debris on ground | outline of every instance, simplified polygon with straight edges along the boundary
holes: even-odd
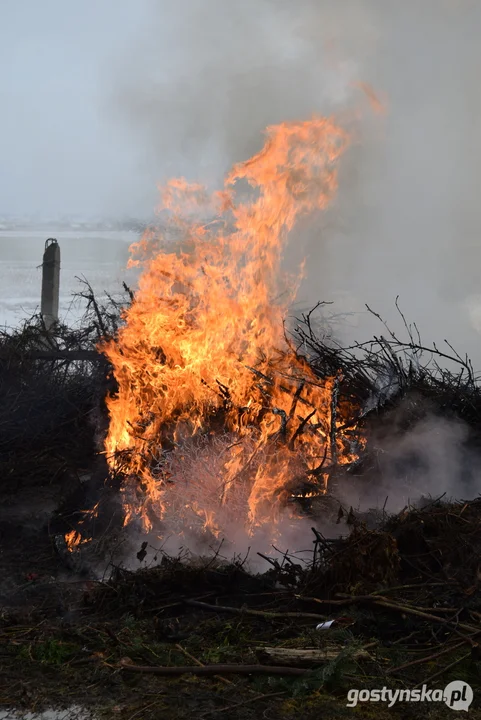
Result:
[[[329,340],[316,340],[307,315],[299,334],[317,374],[340,374],[338,399],[355,398],[352,407],[363,409],[351,420],[362,427],[367,441],[362,455],[350,468],[328,468],[331,488],[327,495],[316,495],[308,481],[298,483],[289,500],[313,527],[308,558],[265,550],[263,573],[250,571],[250,558],[172,556],[141,539],[130,553],[134,559],[128,567],[122,562],[123,517],[118,495],[123,476],[109,474],[98,440],[105,419],[104,394],[113,391],[106,366],[64,353],[78,351],[86,337],[66,335],[46,351],[42,331],[29,328],[0,341],[0,363],[7,374],[0,382],[2,435],[0,443],[1,496],[0,519],[0,697],[3,708],[32,709],[78,706],[100,718],[209,718],[218,715],[235,718],[351,718],[346,698],[350,688],[444,688],[451,680],[464,680],[475,690],[470,715],[481,718],[479,697],[481,665],[481,499],[453,502],[446,496],[426,498],[395,513],[381,507],[361,512],[338,501],[337,492],[347,480],[367,490],[384,479],[378,444],[371,442],[389,424],[402,438],[427,415],[463,422],[468,431],[461,441],[468,457],[478,450],[481,419],[481,391],[468,360],[450,355],[460,373],[421,363],[421,343],[379,339],[368,347],[338,348]],[[418,717],[421,706],[358,704],[357,717]],[[90,351],[108,327],[97,323],[107,316],[94,306]],[[444,704],[422,703],[424,717],[449,717],[453,711]],[[411,455],[401,468],[415,492],[420,469]],[[321,520],[328,517],[337,532],[323,535]],[[54,397],[59,413],[44,410]],[[83,544],[85,527],[92,542]],[[380,376],[390,381],[379,390]],[[38,354],[50,352],[48,362]]]

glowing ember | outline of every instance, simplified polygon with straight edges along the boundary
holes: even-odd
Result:
[[[274,527],[295,480],[304,477],[325,491],[325,467],[353,460],[350,445],[342,430],[344,410],[337,400],[339,378],[317,379],[306,362],[298,358],[284,337],[283,318],[296,293],[299,277],[280,280],[282,254],[288,233],[300,215],[327,207],[337,188],[336,165],[347,144],[346,133],[327,118],[315,118],[309,121],[269,127],[267,142],[259,154],[232,169],[221,192],[210,196],[204,187],[174,180],[163,189],[160,210],[166,213],[164,231],[149,231],[132,251],[143,267],[138,290],[117,339],[101,346],[113,365],[120,392],[108,401],[110,425],[105,448],[112,465],[120,463],[127,477],[123,490],[126,521],[140,516],[147,531],[158,517],[179,534],[189,528],[208,528],[216,537],[241,524],[251,533],[262,524]],[[177,236],[183,244],[175,246],[167,238]]]
[[[82,510],[81,513],[84,519],[88,518],[92,519],[98,517],[99,508],[100,502],[97,502],[94,507],[90,509]],[[78,523],[81,524],[85,521],[83,520]]]

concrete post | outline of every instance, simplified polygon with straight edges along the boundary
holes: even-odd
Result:
[[[41,306],[41,314],[48,330],[58,321],[59,303],[60,273],[60,248],[56,239],[50,238],[46,240],[42,266],[42,283]]]

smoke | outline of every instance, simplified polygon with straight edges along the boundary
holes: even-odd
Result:
[[[359,312],[344,329],[344,337],[362,339],[374,328],[364,309],[365,301],[397,325],[394,299],[399,293],[406,316],[417,323],[426,342],[448,339],[481,366],[478,330],[479,302],[476,271],[481,212],[475,198],[480,178],[479,159],[481,136],[478,128],[481,97],[477,74],[481,56],[477,35],[481,14],[479,2],[439,0],[392,2],[381,0],[300,0],[294,4],[283,0],[247,0],[240,4],[212,1],[190,0],[181,4],[159,3],[152,5],[148,28],[134,39],[132,50],[119,65],[114,84],[113,107],[139,150],[143,172],[153,186],[174,174],[220,186],[221,177],[235,161],[245,160],[261,147],[265,126],[318,113],[338,115],[353,131],[352,148],[342,167],[338,200],[327,214],[302,225],[293,238],[292,262],[307,252],[309,273],[298,297],[303,308],[321,299],[334,300],[339,311]],[[386,115],[374,113],[358,83],[367,83],[386,104]]]
[[[400,405],[383,430],[377,429],[369,439],[370,452],[376,457],[376,465],[366,477],[342,480],[335,492],[336,498],[345,506],[351,506],[362,512],[375,508],[382,508],[389,513],[396,513],[409,506],[414,506],[440,498],[447,502],[459,499],[470,500],[478,495],[481,487],[480,461],[479,450],[474,449],[469,428],[462,422],[441,417],[430,410],[407,430],[406,426],[406,406],[413,401],[411,397]]]
[[[128,528],[129,545],[123,561],[129,567],[138,567],[137,551],[143,541],[149,540],[149,563],[153,552],[161,552],[173,557],[208,557],[215,553],[219,560],[242,560],[251,571],[263,571],[270,567],[265,555],[280,561],[286,552],[299,563],[312,561],[313,536],[310,528],[314,526],[327,537],[336,537],[348,534],[350,528],[344,520],[339,524],[338,507],[351,508],[374,526],[387,514],[398,513],[406,507],[423,506],[439,499],[444,501],[469,500],[477,496],[481,488],[480,457],[468,426],[458,420],[441,417],[420,397],[408,396],[391,413],[385,426],[375,428],[369,435],[368,444],[371,461],[375,457],[375,464],[360,477],[343,476],[331,491],[328,498],[321,496],[312,502],[309,516],[303,516],[298,505],[280,503],[273,516],[273,521],[251,527],[247,521],[248,486],[239,479],[236,485],[228,489],[227,502],[223,502],[224,489],[223,468],[226,451],[232,446],[233,438],[227,434],[201,439],[188,439],[172,452],[169,461],[169,485],[162,495],[166,513],[162,520],[161,542],[157,531],[146,535],[134,525]],[[418,421],[412,422],[413,411],[418,413]]]
[[[336,44],[341,14],[333,9],[335,3],[324,3],[324,12],[318,12],[315,3],[302,3],[294,9],[292,3],[249,0],[239,5],[218,0],[191,0],[179,7],[162,3],[157,6],[147,37],[140,38],[134,58],[126,66],[122,65],[118,101],[135,133],[142,134],[145,153],[157,180],[180,172],[217,183],[234,162],[246,159],[261,148],[265,127],[285,120],[302,119],[314,113],[341,107],[352,92],[351,83],[357,79],[358,59],[337,55]],[[360,37],[369,33],[356,2],[348,2],[347,6]]]
[[[351,131],[352,145],[341,166],[338,197],[328,212],[303,221],[293,235],[287,259],[291,265],[307,255],[307,276],[299,292],[297,310],[323,300],[335,300],[334,312],[348,313],[348,321],[335,330],[344,341],[361,340],[380,330],[374,317],[363,310],[365,302],[382,314],[397,333],[401,322],[393,303],[398,294],[407,319],[416,323],[426,344],[448,340],[480,368],[481,301],[477,281],[481,212],[475,193],[480,184],[481,134],[478,127],[481,97],[477,73],[481,58],[477,32],[481,18],[481,4],[467,1],[432,0],[397,2],[382,0],[300,0],[247,0],[239,5],[219,0],[190,0],[181,4],[158,3],[152,6],[148,28],[137,36],[133,52],[119,64],[111,104],[138,150],[143,179],[150,178],[151,187],[179,174],[220,188],[223,176],[234,163],[247,159],[261,148],[266,126],[317,114],[333,114]],[[468,431],[464,425],[429,414],[407,431],[400,432],[395,417],[386,435],[370,438],[378,457],[377,479],[371,489],[343,483],[340,501],[364,509],[385,504],[388,511],[395,511],[423,496],[472,497],[479,485],[474,454],[467,451]],[[243,546],[245,537],[237,537],[230,524],[234,545]]]
[[[147,534],[133,523],[128,529],[129,546],[123,560],[130,568],[139,565],[136,555],[141,542],[147,539],[151,547],[173,557],[187,553],[196,557],[211,556],[214,552],[221,559],[245,561],[252,571],[267,570],[268,562],[257,553],[266,554],[280,559],[283,552],[290,551],[299,559],[312,560],[311,521],[300,515],[297,507],[290,507],[281,501],[275,507],[275,499],[271,500],[273,513],[271,522],[251,522],[249,518],[249,499],[251,488],[248,477],[266,463],[266,451],[257,452],[253,439],[239,437],[228,432],[201,437],[186,437],[169,453],[165,453],[154,473],[169,479],[164,484],[161,501],[164,511],[161,522],[154,522],[154,532]],[[234,481],[225,481],[225,467],[232,447],[242,445],[250,459],[239,471]],[[128,487],[124,499],[130,500]],[[129,489],[135,494],[135,486]],[[159,531],[163,538],[159,542]]]

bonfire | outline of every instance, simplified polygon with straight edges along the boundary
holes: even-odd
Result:
[[[319,492],[326,492],[327,468],[355,460],[360,441],[351,428],[344,433],[348,409],[339,397],[340,375],[320,378],[293,348],[284,331],[284,321],[302,277],[302,267],[294,277],[282,273],[283,252],[296,221],[306,214],[325,210],[336,192],[338,163],[348,144],[347,134],[330,119],[316,117],[308,121],[268,127],[266,144],[257,155],[231,169],[221,192],[209,193],[205,187],[174,179],[163,188],[159,209],[163,230],[151,228],[132,249],[132,263],[141,266],[142,272],[134,301],[124,314],[124,325],[116,337],[99,346],[112,365],[119,391],[107,401],[111,421],[104,447],[112,468],[121,465],[125,478],[122,490],[127,522],[139,517],[146,532],[160,519],[169,530],[181,534],[191,528],[206,529],[216,537],[225,536],[234,525],[241,525],[249,536],[268,525],[274,535],[280,516],[285,518],[293,484],[304,478]],[[168,239],[175,234],[183,240],[180,247]]]
[[[158,698],[192,698],[186,717],[201,708],[205,718],[220,710],[233,716],[251,706],[253,717],[304,717],[306,706],[318,717],[328,708],[345,715],[345,695],[360,687],[412,688],[460,680],[479,684],[481,501],[446,503],[438,496],[391,516],[383,507],[363,514],[338,500],[335,483],[382,486],[384,470],[372,433],[382,425],[399,439],[426,429],[426,418],[445,430],[437,444],[453,436],[442,461],[456,450],[463,459],[458,472],[477,471],[481,417],[481,387],[468,358],[422,345],[417,329],[405,324],[409,339],[402,341],[384,323],[383,336],[344,348],[318,334],[310,311],[291,329],[283,324],[303,274],[283,275],[282,260],[291,229],[302,215],[324,211],[336,193],[338,163],[349,142],[346,133],[328,118],[270,127],[263,151],[231,171],[222,192],[210,194],[203,187],[172,180],[162,191],[159,228],[150,228],[131,252],[142,273],[136,294],[126,287],[126,302],[99,305],[88,285],[84,291],[90,314],[79,332],[59,326],[53,335],[33,321],[15,334],[0,334],[2,426],[0,453],[5,495],[11,490],[0,520],[4,584],[0,588],[0,631],[5,638],[3,698],[8,706],[85,701],[92,688],[118,717],[158,717]],[[417,458],[408,442],[397,455],[387,444],[383,454],[401,462],[402,479],[416,483],[429,468],[429,453]],[[47,491],[62,477],[67,490],[53,515],[40,516]],[[297,529],[308,558],[300,556],[299,545],[271,547],[290,524]],[[267,572],[254,576],[250,552],[256,540]],[[306,521],[300,495],[314,497],[321,511]],[[173,534],[183,551],[172,555],[163,540]],[[196,683],[173,680],[188,674],[204,676]],[[216,553],[188,552],[211,547],[214,537]],[[279,690],[271,688],[275,676],[284,676]],[[239,554],[239,532],[249,553]],[[324,535],[328,516],[336,532]],[[117,542],[127,538],[134,544],[126,549]],[[233,683],[240,702],[232,703]],[[254,675],[260,695],[250,685]],[[100,435],[102,452],[94,453]]]

